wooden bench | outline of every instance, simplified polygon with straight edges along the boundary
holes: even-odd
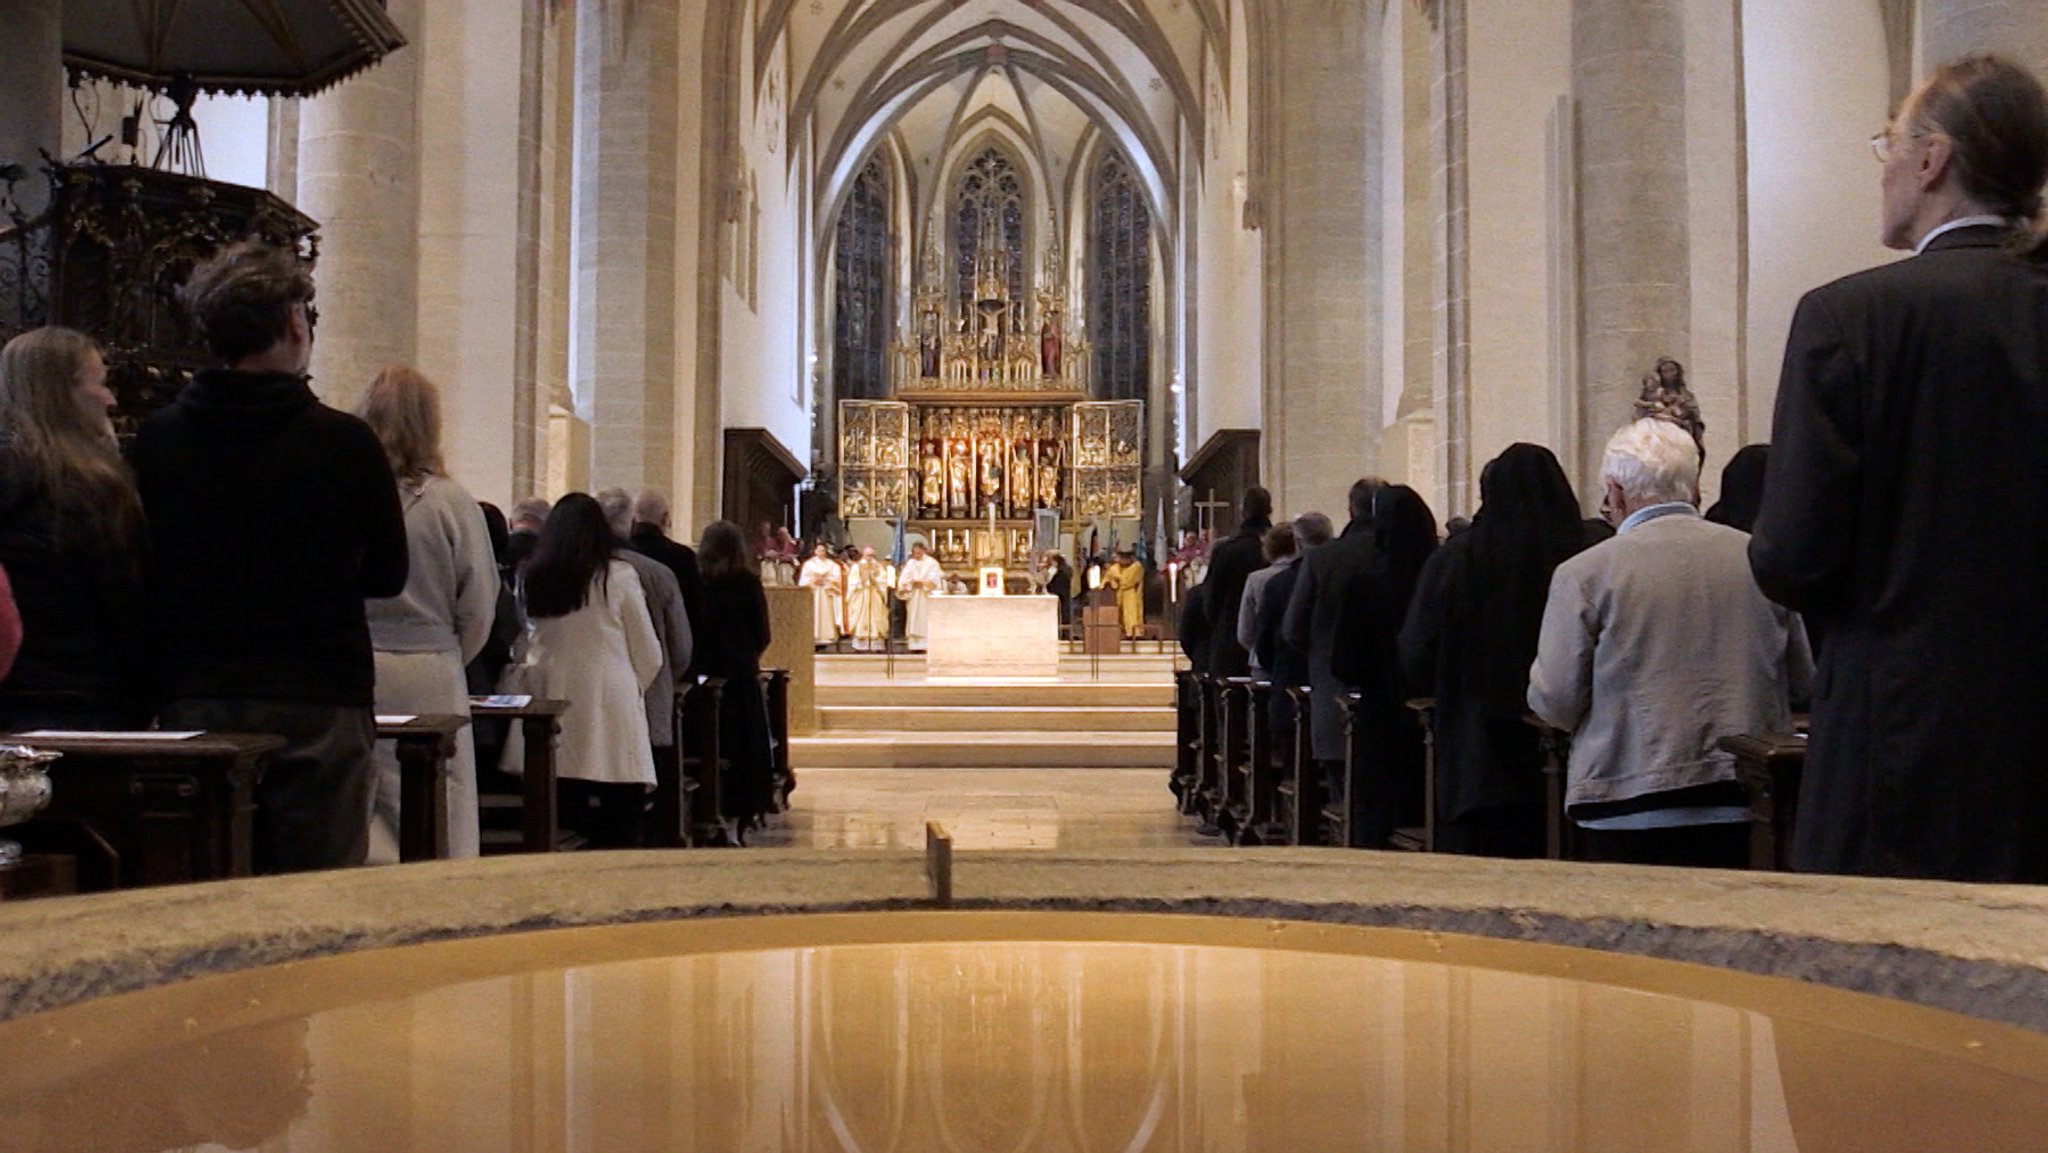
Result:
[[[1276,785],[1288,830],[1288,843],[1299,846],[1314,846],[1322,843],[1320,824],[1325,789],[1313,752],[1312,721],[1312,690],[1309,686],[1289,685],[1283,688],[1293,715],[1293,731],[1285,752],[1286,772]]]
[[[444,859],[449,857],[447,787],[448,764],[457,754],[460,732],[470,724],[470,719],[459,715],[418,715],[403,720],[379,719],[376,729],[377,739],[394,741],[400,773],[399,853],[401,862]]]
[[[1586,859],[1578,827],[1565,813],[1565,800],[1571,744],[1571,734],[1552,727],[1532,712],[1523,716],[1524,723],[1536,731],[1544,758],[1546,842],[1546,859],[1577,861]]]
[[[1207,676],[1199,679],[1200,706],[1198,742],[1200,746],[1192,811],[1199,824],[1197,830],[1205,835],[1218,835],[1221,831],[1218,822],[1221,787],[1219,781],[1221,761],[1221,683]]]
[[[763,669],[760,675],[767,710],[773,750],[769,813],[781,813],[788,811],[788,799],[796,784],[790,748],[789,703],[790,672],[784,668]]]
[[[1248,824],[1241,834],[1241,843],[1261,846],[1285,844],[1287,831],[1280,817],[1279,781],[1283,771],[1283,758],[1277,746],[1273,715],[1273,704],[1278,691],[1270,681],[1256,680],[1249,687],[1249,718],[1248,789],[1250,812]]]
[[[1193,812],[1202,746],[1201,741],[1201,691],[1199,675],[1191,670],[1180,670],[1175,673],[1176,731],[1176,748],[1175,765],[1169,780],[1169,787],[1176,799],[1179,812],[1186,816]]]
[[[1223,679],[1219,692],[1219,749],[1217,815],[1215,822],[1229,843],[1241,845],[1244,831],[1252,819],[1250,796],[1250,690],[1252,682],[1247,676]]]
[[[703,677],[684,688],[679,739],[682,778],[687,799],[688,838],[693,845],[728,846],[738,844],[736,836],[724,813],[724,779],[726,764],[721,751],[720,725],[725,680],[717,677]]]
[[[522,834],[516,851],[532,853],[554,852],[559,849],[557,774],[554,753],[562,716],[572,706],[569,701],[535,698],[522,705],[495,705],[472,700],[471,713],[473,719],[496,718],[518,722],[524,741],[524,765],[521,789]]]
[[[1721,738],[1718,747],[1734,755],[1738,778],[1747,793],[1749,816],[1749,868],[1759,870],[1792,871],[1792,854],[1804,760],[1808,749],[1807,738],[1799,733],[1766,733]]]
[[[254,792],[266,758],[287,743],[280,736],[208,732],[186,740],[151,739],[148,735],[25,739],[0,735],[0,743],[19,743],[65,755],[49,767],[53,786],[50,805],[38,818],[20,827],[24,843],[44,843],[37,826],[72,825],[112,855],[110,873],[113,885],[124,888],[252,876]]]
[[[1405,706],[1421,730],[1423,742],[1423,768],[1424,772],[1422,804],[1423,823],[1420,828],[1398,828],[1391,843],[1399,850],[1432,853],[1436,851],[1436,768],[1434,722],[1436,711],[1435,698],[1415,698],[1405,702]]]

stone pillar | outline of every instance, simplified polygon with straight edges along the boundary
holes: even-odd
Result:
[[[417,350],[419,176],[419,62],[423,54],[421,0],[390,0],[387,10],[410,43],[370,69],[301,104],[298,207],[321,225],[317,309],[319,317],[312,363],[313,386],[331,406],[350,408],[384,365],[415,362]]]
[[[1274,19],[1264,65],[1272,68],[1264,199],[1266,311],[1263,471],[1280,510],[1290,515],[1314,508],[1340,518],[1348,487],[1377,466],[1382,379],[1375,277],[1377,231],[1373,218],[1380,193],[1368,120],[1375,112],[1380,69],[1371,6],[1352,3],[1321,4],[1313,17]]]
[[[2022,63],[2048,79],[2048,0],[1924,0],[1921,6],[1922,76],[1941,63],[1970,52],[1993,51]]]
[[[19,164],[30,172],[16,187],[16,194],[31,214],[39,212],[46,205],[48,186],[38,171],[42,162],[38,150],[57,155],[60,149],[64,88],[62,60],[61,0],[9,0],[5,17],[6,35],[0,37],[0,164]]]
[[[574,216],[572,230],[570,377],[576,413],[590,424],[590,484],[672,488],[675,449],[677,169],[679,16],[677,0],[579,0],[576,9]]]
[[[1573,0],[1573,93],[1579,109],[1578,187],[1583,305],[1582,467],[1576,480],[1582,495],[1594,491],[1605,446],[1613,431],[1629,420],[1642,377],[1661,356],[1690,362],[1690,284],[1685,57],[1683,0]]]

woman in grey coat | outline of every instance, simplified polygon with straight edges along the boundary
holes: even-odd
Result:
[[[407,586],[399,596],[367,601],[366,610],[375,656],[378,715],[470,714],[465,667],[486,645],[495,615],[499,578],[485,519],[474,497],[447,475],[440,447],[441,422],[438,392],[433,384],[411,368],[391,367],[380,373],[356,412],[374,430],[389,456],[404,513],[410,558]],[[473,736],[464,728],[446,778],[449,852],[452,857],[477,856],[481,850]],[[377,777],[372,813],[370,863],[395,863],[398,858],[400,772],[393,742],[379,741],[376,755]]]

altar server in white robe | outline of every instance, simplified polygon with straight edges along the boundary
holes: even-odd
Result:
[[[898,594],[906,604],[906,635],[908,648],[916,653],[927,649],[930,598],[943,587],[944,572],[923,543],[912,544],[912,555],[902,568],[898,582]]]
[[[805,562],[799,574],[799,584],[811,591],[814,609],[814,645],[825,648],[837,643],[845,628],[843,606],[845,573],[837,561],[833,559],[827,545],[820,543],[815,547],[813,556]]]
[[[857,562],[848,575],[847,603],[846,607],[848,627],[853,636],[855,651],[881,651],[885,649],[890,627],[889,594],[893,581],[892,569],[877,558],[872,547],[864,547]]]

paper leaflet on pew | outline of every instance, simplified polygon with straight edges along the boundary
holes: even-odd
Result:
[[[192,740],[205,734],[201,731],[78,731],[45,729],[16,734],[13,739],[28,741],[153,741],[168,742]]]
[[[519,694],[507,694],[503,695],[472,696],[471,704],[494,708],[524,708],[530,706],[533,699],[531,695]]]

